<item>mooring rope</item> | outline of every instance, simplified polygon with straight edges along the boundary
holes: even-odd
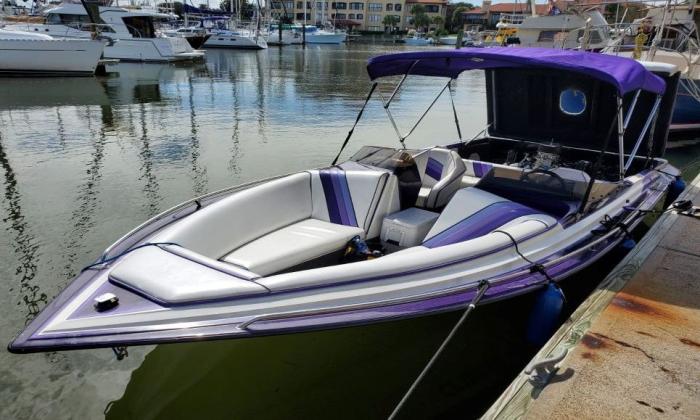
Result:
[[[448,344],[452,339],[460,327],[468,317],[485,294],[490,286],[489,282],[483,279],[479,284],[476,295],[469,304],[461,317],[444,340],[416,379],[389,416],[389,420],[395,419],[402,408],[408,400],[419,384],[430,370]]]

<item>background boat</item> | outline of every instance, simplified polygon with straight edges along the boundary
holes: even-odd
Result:
[[[60,75],[89,76],[94,74],[99,60],[105,47],[102,41],[83,39],[55,39],[48,35],[5,30],[0,29],[0,73],[22,75]]]

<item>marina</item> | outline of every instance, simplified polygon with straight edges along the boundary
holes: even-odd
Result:
[[[692,214],[697,187],[700,164],[696,115],[697,25],[676,44],[639,44],[646,22],[665,39],[677,18],[643,16],[626,32],[617,32],[608,10],[571,45],[523,45],[528,30],[546,31],[546,15],[516,19],[493,33],[469,26],[468,13],[443,2],[381,6],[391,27],[373,30],[370,4],[343,9],[366,14],[355,27],[338,4],[311,6],[308,17],[303,5],[228,3],[229,15],[206,15],[206,7],[148,8],[86,3],[48,6],[31,19],[8,17],[0,31],[0,43],[33,42],[95,45],[90,63],[13,59],[0,83],[0,163],[3,191],[0,273],[3,286],[0,329],[9,349],[0,353],[0,418],[195,418],[327,418],[460,418],[565,417],[586,409],[592,419],[613,415],[695,417],[692,346],[639,326],[642,314],[616,310],[625,298],[683,318],[663,328],[692,344],[696,314],[692,258],[679,264],[658,261],[694,253],[696,218],[664,211],[670,204]],[[680,285],[656,294],[670,276],[686,285],[685,303],[676,304]],[[673,374],[643,375],[662,359]],[[652,355],[651,366],[638,366],[638,348]],[[638,396],[628,406],[606,398],[625,394]],[[619,383],[606,376],[611,371],[634,378]],[[630,345],[610,355],[606,351],[620,341]],[[561,32],[577,33],[577,21]],[[667,395],[652,390],[667,384]]]

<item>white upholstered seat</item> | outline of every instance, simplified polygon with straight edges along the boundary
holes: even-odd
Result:
[[[431,209],[438,208],[446,205],[452,196],[461,186],[461,181],[466,169],[464,163],[459,154],[451,150],[435,147],[420,153],[414,157],[421,179],[421,187],[416,206]]]
[[[250,279],[242,278],[240,270],[228,270],[225,264],[213,261],[205,265],[202,261],[196,262],[191,259],[155,246],[149,246],[132,251],[110,271],[109,277],[111,281],[129,288],[160,302],[173,304],[231,297],[267,294],[268,290]]]
[[[443,211],[438,219],[426,236],[422,246],[430,248],[440,247],[481,237],[496,230],[513,230],[523,237],[514,238],[517,240],[543,232],[557,223],[556,219],[531,208],[476,188],[470,187],[459,190]]]
[[[173,242],[194,254],[242,267],[260,276],[275,273],[342,249],[353,236],[372,238],[378,236],[384,215],[398,210],[399,200],[396,177],[386,170],[365,167],[353,162],[347,162],[338,166],[291,175],[264,183],[236,193],[208,206],[173,224],[154,236],[151,242]],[[197,258],[187,255],[195,263]]]
[[[223,261],[239,266],[263,276],[278,272],[283,270],[343,249],[350,239],[356,236],[364,237],[365,231],[358,227],[337,224],[315,219],[306,219],[283,228],[276,230],[253,241],[235,250],[222,258]]]

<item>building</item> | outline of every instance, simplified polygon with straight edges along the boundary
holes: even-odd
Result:
[[[297,23],[305,23],[311,25],[320,25],[324,22],[329,22],[339,29],[351,29],[377,31],[383,31],[387,29],[383,23],[385,15],[395,15],[398,27],[402,28],[404,24],[403,12],[405,7],[405,0],[369,0],[367,1],[296,1],[272,2],[272,17],[278,19],[285,14],[286,8],[286,16]]]
[[[272,1],[271,6],[271,14],[274,19],[278,19],[282,16],[286,16],[297,23],[305,23],[311,25],[321,25],[324,21],[333,23],[335,27],[342,29],[354,29],[364,31],[387,32],[393,29],[404,30],[412,27],[411,23],[412,17],[410,11],[415,4],[422,4],[431,20],[436,16],[440,16],[445,21],[448,0],[388,0],[322,1]],[[394,16],[396,25],[392,28],[384,24],[384,20],[387,15]]]
[[[516,3],[504,3],[492,4],[491,0],[484,0],[481,7],[463,13],[463,21],[465,25],[483,25],[487,27],[494,27],[505,15],[514,16],[526,16],[531,15],[530,2]],[[536,15],[547,15],[549,6],[547,4],[536,4]],[[556,3],[559,7],[559,2]]]

